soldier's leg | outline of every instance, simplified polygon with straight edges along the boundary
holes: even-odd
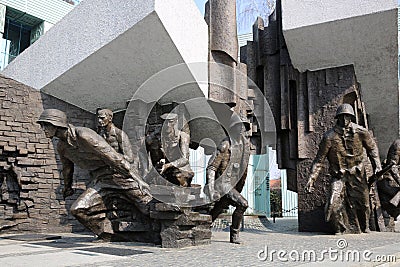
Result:
[[[226,196],[223,196],[222,198],[215,203],[213,208],[210,212],[210,214],[212,217],[212,221],[214,222],[217,217],[222,213],[225,208],[226,210],[229,206],[229,201]]]
[[[145,192],[141,191],[138,187],[135,188],[121,191],[122,194],[139,209],[141,213],[145,215],[149,215],[150,213],[150,208],[151,202],[153,198],[149,193],[145,191]]]
[[[359,220],[361,229],[361,231],[365,233],[370,233],[369,222],[371,214],[370,205],[369,189],[367,185],[365,185],[365,186],[362,197],[361,196],[362,201],[360,204]]]
[[[349,175],[348,183],[347,188],[348,200],[350,204],[349,215],[351,218],[350,222],[352,226],[352,230],[354,233],[369,232],[370,209],[369,194],[369,188],[365,178],[362,174],[358,173],[354,175]]]
[[[326,209],[326,221],[332,223],[336,233],[341,233],[347,231],[347,222],[345,218],[348,218],[343,213],[345,212],[344,205],[344,196],[345,186],[343,180],[337,179],[339,180],[333,180],[331,184],[331,193]]]
[[[73,204],[70,210],[72,215],[82,224],[102,239],[109,240],[113,232],[110,220],[106,216],[106,212],[107,208],[103,201],[102,195],[94,188],[88,188],[84,193],[79,196],[77,200]]]
[[[248,207],[248,203],[246,199],[235,189],[233,189],[228,193],[227,197],[230,199],[231,205],[235,207],[235,211],[232,215],[232,222],[230,230],[230,242],[233,243],[240,243],[239,238],[239,231],[241,222],[245,212]]]
[[[232,215],[232,228],[236,229],[240,229],[240,224],[242,220],[243,216],[245,212],[248,207],[248,203],[246,199],[235,189],[232,189],[228,194],[228,196],[231,200],[231,205],[235,207],[235,211]]]

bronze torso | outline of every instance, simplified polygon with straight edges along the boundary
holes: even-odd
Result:
[[[332,175],[340,175],[345,173],[346,171],[354,175],[358,171],[363,171],[363,145],[362,140],[360,134],[361,131],[366,131],[366,129],[352,125],[347,131],[338,127],[335,127],[327,133],[327,137],[326,142],[330,142],[330,148],[328,153],[327,158],[330,164],[330,170]]]

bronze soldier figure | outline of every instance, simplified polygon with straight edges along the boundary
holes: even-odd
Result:
[[[37,121],[41,126],[48,138],[53,138],[57,137],[59,140],[57,148],[63,168],[62,173],[64,180],[64,189],[63,194],[65,198],[73,194],[72,184],[72,180],[74,169],[74,164],[83,169],[89,170],[91,180],[87,188],[72,205],[71,212],[82,224],[93,232],[100,238],[109,241],[116,236],[109,220],[106,216],[107,208],[109,205],[108,200],[117,197],[129,201],[137,207],[143,214],[148,215],[150,210],[150,202],[153,198],[148,191],[148,185],[137,175],[136,171],[126,159],[114,149],[100,136],[94,131],[85,127],[76,127],[67,123],[67,119],[65,113],[56,109],[46,109],[42,113]]]
[[[126,160],[132,164],[136,164],[138,161],[137,157],[135,160],[132,150],[132,146],[130,142],[127,134],[122,130],[116,127],[112,121],[113,117],[113,112],[108,109],[100,109],[97,113],[98,122],[97,133],[105,139],[110,145],[112,147],[119,153],[123,155]]]
[[[386,161],[385,165],[391,165],[389,172],[379,179],[377,183],[379,198],[381,202],[382,208],[389,214],[396,219],[400,214],[400,176],[399,172],[400,162],[400,139],[396,139],[390,147],[388,152]]]
[[[317,155],[313,162],[311,174],[305,189],[307,193],[313,192],[314,183],[318,177],[326,157],[329,162],[329,170],[331,177],[331,190],[325,213],[326,217],[326,221],[330,221],[333,225],[337,234],[346,233],[354,233],[369,232],[369,219],[370,215],[369,194],[369,190],[364,163],[363,149],[364,147],[371,162],[375,173],[381,170],[378,149],[375,142],[370,134],[368,130],[350,121],[355,118],[353,107],[348,104],[343,104],[338,107],[336,114],[337,123],[333,128],[325,133],[321,141]]]
[[[207,184],[205,188],[205,192],[211,200],[217,200],[211,212],[213,222],[230,204],[236,208],[232,216],[232,223],[230,227],[230,242],[240,244],[239,237],[239,230],[241,221],[248,206],[248,201],[239,193],[242,191],[247,175],[247,167],[250,154],[250,150],[248,140],[243,134],[243,124],[248,130],[250,125],[242,120],[235,114],[231,117],[229,136],[223,139],[218,147],[216,152],[209,161],[207,169]]]
[[[160,139],[161,143],[161,150],[164,156],[158,163],[161,168],[158,172],[171,183],[185,187],[190,187],[194,173],[191,168],[189,162],[189,158],[190,150],[189,152],[190,135],[178,129],[178,115],[173,113],[162,114],[161,118],[166,121],[162,127]]]

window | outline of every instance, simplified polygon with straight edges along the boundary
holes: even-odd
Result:
[[[14,21],[6,17],[6,19],[3,37],[0,44],[0,69],[2,69],[6,66],[28,47],[30,44],[31,27],[22,24]]]

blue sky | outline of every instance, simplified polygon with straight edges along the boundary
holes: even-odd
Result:
[[[248,33],[252,32],[252,26],[256,19],[256,17],[262,15],[260,14],[256,14],[257,12],[255,11],[247,14],[246,18],[242,18],[241,23],[239,23],[238,28],[238,34],[241,34]],[[249,3],[245,1],[240,1],[241,3],[245,5],[249,5],[256,4],[258,9],[262,9],[262,2],[267,0],[256,0]],[[199,8],[200,12],[204,15],[204,7],[207,0],[193,0]],[[241,10],[238,10],[238,15],[240,11]],[[239,4],[238,7],[240,8]]]
[[[206,0],[194,0],[199,9],[202,14],[204,14],[204,9],[205,3],[208,1]]]

